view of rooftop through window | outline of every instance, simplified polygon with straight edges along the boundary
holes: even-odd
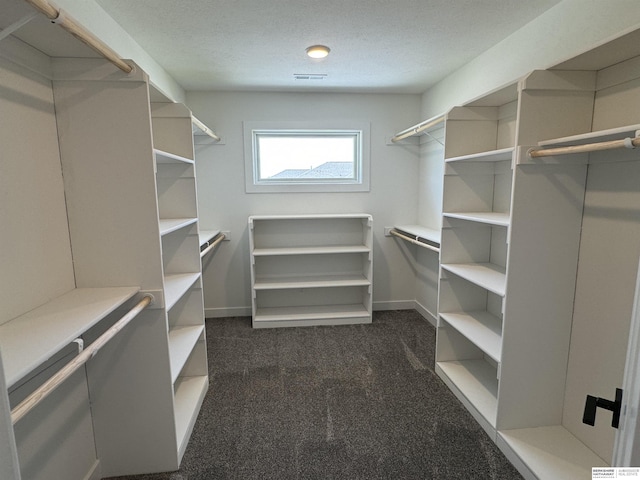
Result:
[[[259,159],[258,168],[259,180],[288,180],[309,181],[321,179],[332,179],[353,180],[357,179],[358,137],[358,132],[337,133],[333,132],[315,132],[306,134],[284,134],[256,133],[256,147]]]

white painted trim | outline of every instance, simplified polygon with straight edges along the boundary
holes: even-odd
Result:
[[[84,479],[85,480],[101,480],[102,477],[101,470],[100,460],[98,458],[94,463],[93,465],[86,475]]]
[[[373,302],[373,311],[406,310],[414,309],[433,325],[436,326],[436,318],[434,314],[415,300],[397,300],[395,301],[383,301]],[[240,306],[238,307],[212,308],[205,308],[205,318],[241,317],[246,316],[252,316],[251,306]]]
[[[395,301],[381,301],[373,302],[372,309],[373,307],[373,311],[404,310],[415,309],[417,303],[413,300],[399,300]]]
[[[370,191],[371,166],[371,129],[370,122],[363,120],[337,119],[320,120],[288,122],[276,121],[243,121],[244,143],[245,193],[335,193],[366,192]],[[311,183],[297,183],[293,182],[279,183],[256,182],[256,167],[254,161],[254,130],[281,130],[300,131],[307,130],[338,131],[343,130],[360,132],[360,160],[358,181],[351,183],[333,183],[329,182]]]
[[[244,306],[242,307],[236,307],[214,308],[205,308],[205,318],[211,318],[234,317],[243,317],[252,315],[251,306]]]
[[[21,477],[19,467],[19,463],[13,427],[10,416],[11,412],[5,379],[2,359],[0,356],[0,477],[9,480],[20,480]]]
[[[631,321],[625,368],[622,388],[623,392],[622,408],[619,429],[616,431],[612,464],[614,466],[640,466],[640,442],[636,441],[640,436],[640,424],[638,417],[640,406],[640,380],[639,376],[640,368],[640,266],[639,268],[636,283],[634,304]]]
[[[415,303],[415,307],[414,308],[430,323],[435,327],[437,327],[437,316],[419,302],[417,300],[413,303]]]

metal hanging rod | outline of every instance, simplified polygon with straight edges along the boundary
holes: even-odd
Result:
[[[11,419],[13,426],[31,410],[42,401],[60,385],[88,361],[110,340],[118,333],[134,318],[152,302],[153,296],[147,293],[136,305],[88,347],[33,392],[15,407],[11,412]]]
[[[636,136],[635,138],[628,137],[624,139],[570,146],[545,149],[530,149],[527,153],[530,158],[538,158],[561,155],[584,153],[622,148],[634,149],[640,145],[640,136]],[[635,135],[639,135],[637,131]]]
[[[224,234],[220,234],[214,241],[208,243],[208,245],[205,249],[201,251],[200,256],[202,258],[206,255],[211,251],[216,248],[216,246],[226,238]]]
[[[419,246],[436,252],[440,252],[440,248],[431,245],[420,241],[403,234],[398,231],[394,229],[392,229],[388,232],[392,235]]]
[[[192,116],[192,122],[196,127],[207,135],[214,139],[216,142],[220,142],[221,138],[213,131],[202,122],[195,117]]]
[[[440,115],[440,116],[424,121],[418,124],[400,132],[391,138],[391,142],[395,143],[406,138],[416,135],[435,126],[444,121],[444,115]]]
[[[77,23],[63,12],[47,2],[46,0],[24,0],[37,10],[43,14],[53,22],[59,25],[81,41],[101,55],[121,70],[127,74],[132,72],[135,68],[123,60],[110,48],[83,27]]]

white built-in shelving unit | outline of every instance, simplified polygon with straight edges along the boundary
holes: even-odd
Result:
[[[511,85],[476,103],[452,109],[445,117],[446,138],[441,249],[441,274],[439,292],[439,319],[436,370],[462,401],[466,404],[483,427],[495,436],[498,389],[498,369],[502,360],[502,307],[506,289],[507,238],[510,216],[514,143],[512,125],[515,121],[517,90],[516,85]]]
[[[197,198],[191,112],[182,105],[170,103],[151,103],[154,138],[154,151],[159,222],[161,226],[161,246],[162,250],[165,302],[167,313],[168,341],[175,421],[178,462],[183,455],[198,412],[208,386],[208,373],[204,322],[200,251],[200,234],[198,230]]]
[[[3,274],[1,278],[0,347],[4,369],[0,404],[13,407],[77,355],[83,344],[87,347],[135,304],[142,294],[153,294],[153,303],[56,390],[14,426],[1,423],[0,444],[13,446],[22,478],[39,479],[57,478],[81,479],[177,470],[208,386],[192,114],[185,106],[173,103],[150,84],[146,73],[137,66],[127,75],[45,19],[37,16],[27,25],[23,39],[20,30],[0,42],[0,107],[10,120],[0,134],[5,152],[2,188],[7,200],[0,209],[3,224],[13,226],[3,230]],[[5,13],[19,21],[32,11],[27,2],[13,2]]]
[[[2,352],[6,385],[10,389],[45,364],[99,322],[124,305],[139,292],[137,287],[116,287],[114,288],[76,288],[0,326],[0,351]]]
[[[517,82],[449,111],[445,117],[444,180],[436,371],[526,479],[590,479],[591,468],[611,464],[615,429],[610,428],[610,416],[601,411],[595,428],[581,423],[586,394],[612,398],[622,383],[625,349],[602,349],[602,338],[612,345],[626,345],[640,240],[640,222],[628,216],[640,192],[628,179],[638,177],[638,153],[630,149],[531,158],[529,151],[636,137],[638,126],[637,106],[640,102],[636,58],[618,59],[639,36],[635,32],[548,71],[535,71]]]
[[[270,327],[370,323],[372,318],[372,217],[367,214],[352,214],[328,215],[265,215],[249,217],[252,291],[252,304],[253,324],[255,328]]]

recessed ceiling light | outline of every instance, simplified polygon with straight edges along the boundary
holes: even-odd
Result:
[[[329,47],[322,45],[314,45],[307,48],[306,52],[309,57],[317,59],[324,58],[328,55],[330,51]]]

